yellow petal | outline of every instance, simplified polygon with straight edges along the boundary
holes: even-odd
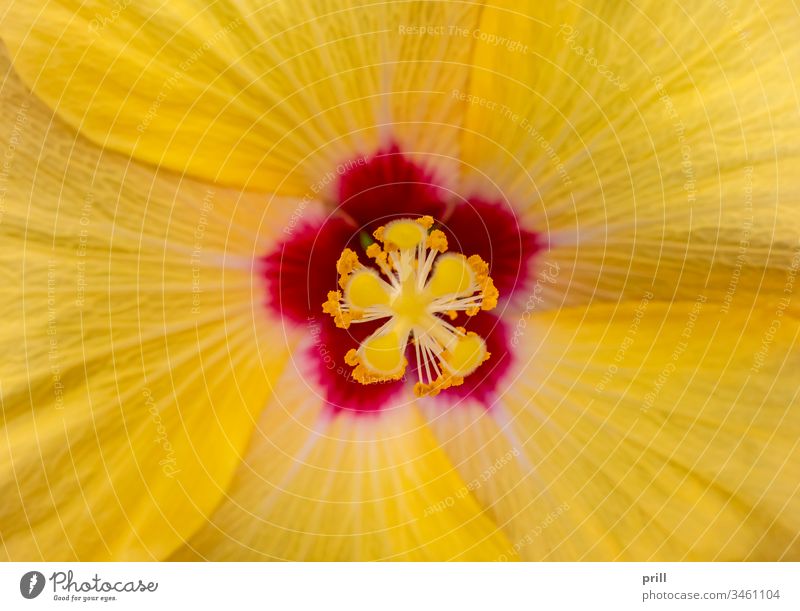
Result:
[[[457,138],[460,102],[449,94],[466,83],[471,45],[462,38],[447,35],[421,36],[410,29],[424,22],[449,27],[475,28],[479,7],[442,2],[414,2],[371,4],[343,1],[320,3],[283,0],[272,2],[222,0],[204,6],[187,0],[164,3],[151,0],[124,3],[124,8],[101,0],[58,0],[42,5],[34,0],[13,1],[2,18],[2,34],[26,83],[72,125],[98,143],[172,169],[226,184],[297,195],[314,194],[327,190],[340,173],[392,140],[429,156],[422,160],[432,165],[454,154]]]
[[[710,298],[735,300],[738,289],[780,286],[784,269],[798,243],[800,222],[798,168],[800,164],[800,38],[796,35],[800,22],[796,6],[781,0],[769,0],[756,6],[746,0],[703,3],[651,0],[631,3],[587,2],[495,2],[482,13],[481,39],[477,41],[463,153],[466,168],[475,167],[464,180],[486,186],[486,175],[523,214],[526,225],[545,233],[551,251],[539,260],[541,270],[558,265],[560,282],[540,282],[544,307],[617,299],[622,294],[635,301],[648,289],[665,298],[691,298],[703,287]]]
[[[104,153],[71,131],[21,85],[3,59],[0,110],[4,160],[0,230],[0,280],[3,286],[0,379],[3,416],[0,446],[0,507],[1,557],[12,560],[94,560],[163,558],[187,538],[219,501],[248,442],[256,416],[269,394],[269,378],[288,359],[280,328],[263,316],[264,290],[252,262],[283,225],[281,220],[259,232],[265,210],[263,198],[245,196],[145,167],[114,154]]]
[[[475,494],[507,532],[513,550],[526,560],[787,560],[800,558],[800,491],[796,482],[800,466],[800,418],[797,407],[800,323],[777,303],[760,303],[751,310],[720,314],[720,305],[701,300],[670,305],[653,302],[644,308],[638,303],[570,309],[531,318],[517,356],[519,363],[492,409],[459,404],[444,414],[431,407],[431,424],[466,481],[478,480]]]
[[[323,411],[319,397],[312,396],[298,372],[289,371],[279,384],[280,395],[264,409],[259,428],[226,500],[208,523],[173,559],[246,560],[490,560],[508,546],[507,540],[483,512],[438,445],[414,406],[405,404],[378,415],[357,417],[344,413],[333,419]]]

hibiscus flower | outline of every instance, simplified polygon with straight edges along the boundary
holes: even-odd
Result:
[[[3,65],[0,212],[3,265],[0,476],[2,557],[14,560],[208,559],[653,560],[800,559],[797,275],[800,264],[800,124],[798,10],[788,2],[529,2],[254,2],[14,0],[2,12]]]

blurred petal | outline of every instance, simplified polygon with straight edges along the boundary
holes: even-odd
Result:
[[[7,60],[2,67],[2,208],[0,212],[0,280],[3,284],[0,381],[3,420],[0,447],[0,557],[15,560],[161,559],[192,533],[218,501],[246,447],[258,413],[269,397],[269,379],[288,359],[282,336],[267,325],[263,286],[251,263],[281,229],[281,218],[269,212],[270,226],[261,225],[267,202],[147,169],[115,154],[104,153],[68,129],[9,72]]]
[[[15,0],[2,20],[2,36],[12,51],[15,65],[27,83],[69,123],[100,144],[170,168],[221,183],[280,193],[305,194],[310,186],[328,182],[327,174],[347,171],[347,164],[393,141],[429,155],[428,161],[439,163],[455,151],[457,133],[459,102],[448,93],[466,82],[471,45],[462,38],[441,36],[432,41],[405,31],[420,21],[474,28],[479,7],[446,2],[315,2],[282,0],[270,2],[224,0],[204,5],[186,0],[165,3],[152,0],[111,4],[98,0],[55,0],[44,5],[33,0]]]
[[[782,0],[687,4],[676,0],[613,2],[586,0],[581,2],[501,3],[484,11],[475,56],[463,152],[466,167],[474,168],[465,179],[485,188],[490,185],[524,213],[524,223],[548,236],[549,252],[538,261],[560,266],[560,281],[543,287],[546,308],[597,300],[638,299],[648,289],[661,298],[692,298],[702,287],[710,298],[734,300],[737,289],[773,289],[781,286],[783,273],[800,239],[800,185],[796,177],[800,162],[800,15],[796,6]]]
[[[341,414],[334,416],[314,390],[305,387],[297,371],[288,371],[277,387],[281,390],[265,410],[247,456],[232,485],[229,498],[216,510],[209,524],[172,558],[176,560],[198,559],[219,560],[490,560],[507,548],[510,543],[485,514],[462,481],[413,405],[400,404],[384,409],[380,416]]]
[[[508,552],[532,560],[800,560],[800,482],[800,421],[796,375],[800,361],[800,328],[796,308],[793,313],[779,301],[760,301],[750,309],[721,314],[719,305],[701,299],[668,305],[655,301],[575,308],[539,315],[530,321],[513,382],[490,410],[462,403],[444,413],[430,405],[429,420],[461,474],[512,542]]]

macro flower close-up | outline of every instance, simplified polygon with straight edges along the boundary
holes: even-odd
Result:
[[[0,558],[13,561],[210,560],[655,561],[800,560],[800,80],[800,9],[790,0],[588,0],[496,1],[82,0],[6,0],[0,10],[1,70],[0,254],[3,285],[0,381]]]

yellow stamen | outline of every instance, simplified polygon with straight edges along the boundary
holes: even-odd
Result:
[[[334,319],[336,326],[345,329],[349,328],[352,321],[352,314],[343,312],[341,305],[342,295],[341,291],[330,291],[328,294],[328,299],[322,306],[323,312],[330,314]]]
[[[392,267],[389,262],[389,258],[388,253],[384,251],[378,243],[372,243],[366,250],[367,256],[375,260],[376,264],[383,273],[388,276],[391,276],[392,272]]]
[[[490,310],[496,306],[499,295],[489,274],[488,264],[475,254],[469,257],[456,253],[444,254],[449,246],[443,232],[430,229],[435,222],[431,216],[396,220],[374,231],[376,241],[365,250],[383,274],[362,265],[354,251],[345,248],[337,263],[341,291],[330,291],[322,310],[331,315],[336,325],[347,329],[353,323],[387,319],[381,327],[360,344],[360,348],[348,351],[345,360],[353,369],[352,377],[363,385],[402,378],[407,368],[406,349],[410,342],[414,349],[419,380],[415,387],[417,396],[435,395],[445,389],[462,384],[464,377],[471,374],[490,357],[483,339],[476,334],[454,326],[444,318],[454,320],[460,311],[472,316],[483,310]]]
[[[416,219],[415,222],[424,227],[427,231],[433,226],[434,222],[434,218],[430,215],[426,215]]]
[[[417,397],[430,396],[436,396],[443,390],[453,387],[463,385],[463,377],[455,377],[444,371],[442,375],[432,382],[427,384],[422,382],[417,382],[414,387],[414,392]]]
[[[343,289],[351,272],[361,266],[356,253],[349,248],[345,248],[336,264],[337,271],[340,275],[339,284]]]
[[[477,255],[472,255],[466,260],[475,272],[476,280],[484,297],[482,304],[479,308],[473,308],[466,311],[467,315],[472,316],[476,315],[480,309],[486,311],[493,309],[497,306],[499,296],[499,292],[494,285],[492,278],[489,275],[489,266]]]

